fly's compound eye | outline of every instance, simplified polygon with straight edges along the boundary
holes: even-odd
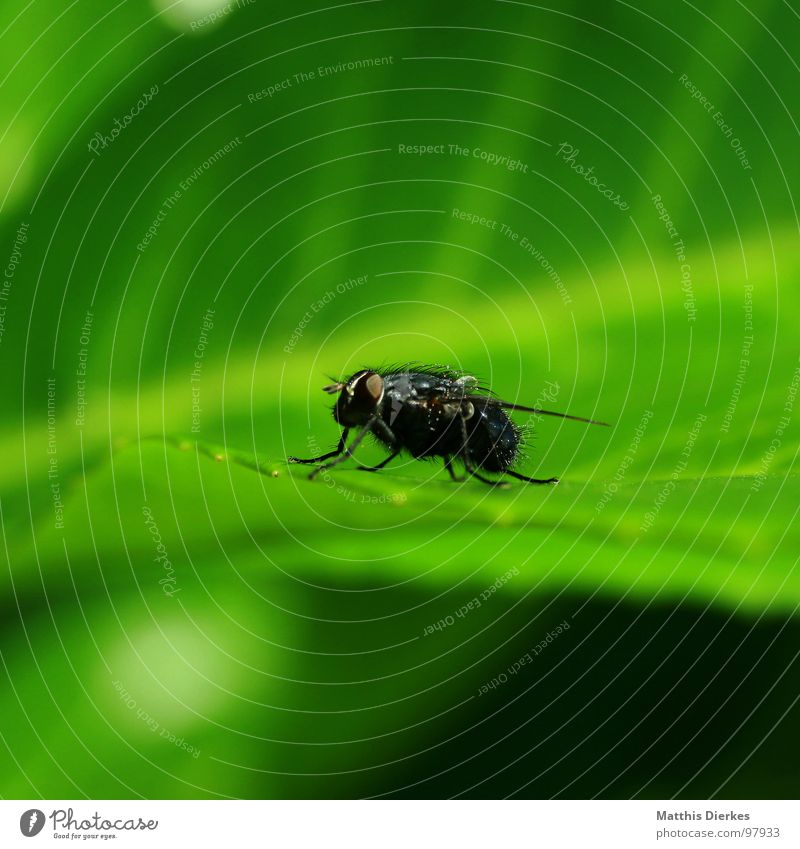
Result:
[[[367,392],[372,399],[377,403],[381,401],[384,391],[384,382],[382,377],[376,373],[371,373],[366,378],[364,385]]]
[[[374,407],[378,405],[382,399],[384,392],[384,382],[382,377],[378,374],[374,372],[364,371],[355,377],[348,386],[348,391],[357,405],[365,407]]]
[[[334,408],[334,416],[337,422],[348,427],[363,425],[375,416],[384,395],[384,381],[380,375],[372,371],[362,370],[350,378],[344,385]]]

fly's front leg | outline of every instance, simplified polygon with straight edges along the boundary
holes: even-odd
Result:
[[[349,447],[344,448],[332,461],[319,466],[308,476],[311,481],[321,472],[329,469],[350,458],[355,450],[365,437],[373,428],[376,419],[371,419],[358,433],[351,443]]]
[[[313,464],[321,462],[340,455],[345,451],[346,440],[349,433],[349,428],[345,428],[342,433],[338,444],[335,450],[314,458],[303,459],[292,456],[287,457],[287,462],[301,464]]]

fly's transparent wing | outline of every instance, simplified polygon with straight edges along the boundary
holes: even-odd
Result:
[[[544,415],[562,418],[585,423],[608,427],[610,426],[608,423],[574,415],[521,405],[509,402],[496,398],[489,398],[479,395],[475,396],[467,395],[466,400],[481,400],[487,403],[501,407],[501,408],[519,412],[527,412],[539,415]]]

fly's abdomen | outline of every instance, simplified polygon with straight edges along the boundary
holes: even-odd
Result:
[[[468,450],[473,461],[482,468],[488,471],[500,472],[509,468],[517,458],[520,441],[519,431],[504,411],[496,406],[488,404],[482,408],[475,407],[474,415],[468,423]]]

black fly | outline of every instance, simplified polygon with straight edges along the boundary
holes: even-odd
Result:
[[[308,459],[288,458],[291,463],[322,464],[311,473],[311,478],[349,458],[368,433],[372,434],[392,452],[375,467],[358,466],[363,471],[378,471],[405,450],[416,459],[441,457],[451,477],[457,480],[452,461],[460,460],[468,474],[490,485],[501,483],[482,476],[479,471],[507,474],[525,482],[539,484],[557,483],[558,478],[540,479],[527,477],[511,469],[519,457],[522,433],[509,417],[506,410],[556,416],[582,422],[607,426],[604,422],[514,404],[496,398],[472,376],[441,367],[407,365],[378,371],[367,369],[360,370],[347,379],[324,387],[325,392],[339,395],[333,410],[334,419],[344,428],[336,449],[318,457]],[[350,445],[346,445],[349,432],[358,429]]]

